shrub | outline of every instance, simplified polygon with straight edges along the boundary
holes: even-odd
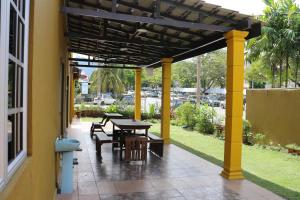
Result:
[[[195,129],[200,132],[202,133],[209,134],[213,134],[215,131],[215,127],[213,121],[213,120],[216,115],[216,114],[215,110],[207,105],[202,105],[204,106],[197,107],[195,117],[196,124]]]
[[[155,104],[150,104],[149,106],[149,110],[148,117],[151,119],[155,117],[156,112],[155,108]]]
[[[251,131],[252,127],[250,122],[247,120],[243,120],[243,143],[249,145],[254,145],[255,141],[254,135]]]
[[[261,145],[265,145],[266,143],[266,136],[264,134],[260,133],[255,133],[254,136],[254,140],[255,144]]]
[[[115,113],[118,112],[119,108],[118,110],[118,106],[113,104],[113,105],[108,106],[105,110],[105,112],[111,113]]]
[[[177,121],[179,125],[184,125],[189,127],[192,128],[195,126],[195,120],[194,116],[195,110],[195,105],[194,105],[189,102],[185,102],[177,108],[176,108],[175,112]]]

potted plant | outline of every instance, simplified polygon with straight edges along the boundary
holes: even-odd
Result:
[[[299,146],[296,144],[289,144],[285,146],[288,150],[288,153],[300,155],[300,146]]]

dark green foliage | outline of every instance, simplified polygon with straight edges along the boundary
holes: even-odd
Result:
[[[195,124],[195,129],[199,132],[207,134],[214,134],[215,130],[215,126],[213,122],[213,120],[216,115],[216,114],[215,110],[207,105],[202,106],[198,107],[197,108],[195,116],[196,126]]]

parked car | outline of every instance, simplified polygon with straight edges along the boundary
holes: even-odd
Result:
[[[114,103],[115,103],[116,100],[113,98],[112,97],[110,94],[102,94],[100,97],[100,104],[103,105],[110,105]]]
[[[100,97],[95,97],[93,101],[93,104],[96,105],[101,103],[101,101]]]
[[[182,104],[185,102],[181,99],[175,98],[171,100],[171,110],[174,110]]]
[[[226,100],[222,100],[224,101],[220,101],[220,107],[224,109],[226,108]]]
[[[135,99],[134,101],[134,96],[132,95],[123,95],[122,100],[121,101],[129,105],[134,105]]]
[[[197,99],[196,95],[192,95],[188,96],[187,100],[191,103],[196,104],[197,100]]]
[[[220,100],[215,96],[208,96],[208,105],[212,107],[219,107],[220,105]]]

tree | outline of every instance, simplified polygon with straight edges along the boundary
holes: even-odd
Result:
[[[194,62],[185,60],[187,61],[183,61],[173,64],[172,67],[172,83],[177,82],[179,87],[183,87],[188,88],[195,87],[196,79],[196,66]]]
[[[251,67],[247,68],[246,71],[245,76],[246,80],[250,83],[250,88],[260,88],[265,87],[265,85],[268,79],[268,73],[263,64],[262,60],[259,60],[252,63],[251,62]]]
[[[279,87],[283,86],[282,85],[284,72],[283,71],[284,67],[283,64],[285,61],[285,86],[288,86],[289,77],[290,59],[294,56],[296,43],[297,34],[298,30],[294,28],[294,25],[300,23],[295,23],[295,16],[299,9],[296,4],[294,0],[263,0],[267,6],[263,15],[259,18],[264,22],[264,26],[262,29],[262,34],[260,37],[250,40],[247,45],[248,49],[248,58],[252,61],[262,58],[264,65],[268,68],[272,70],[272,87],[275,87],[276,78],[276,74],[279,70]]]
[[[135,71],[131,69],[119,69],[118,71],[118,75],[120,78],[125,88],[128,90],[134,87],[135,81]]]
[[[214,86],[223,88],[225,87],[226,67],[226,51],[223,49],[202,55],[201,60],[202,61],[201,68],[201,85],[203,89],[203,93],[204,93],[212,87]]]
[[[156,87],[160,87],[162,83],[162,69],[160,68],[158,68],[153,70],[153,74],[152,76],[148,76],[145,70],[142,71],[142,86],[146,87],[150,87],[154,88]]]
[[[117,95],[122,93],[124,90],[124,86],[118,74],[118,69],[96,69],[92,74],[90,80],[91,83],[90,90],[93,93],[101,92],[105,93],[109,92]]]

